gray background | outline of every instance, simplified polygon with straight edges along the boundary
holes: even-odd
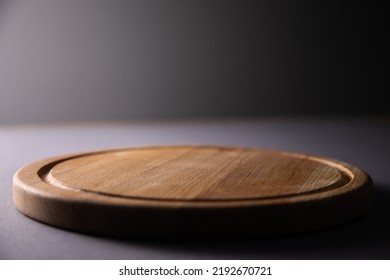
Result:
[[[7,124],[17,123],[102,120],[130,120],[249,116],[314,113],[325,114],[384,113],[387,109],[380,96],[389,90],[384,58],[385,24],[388,20],[383,7],[377,3],[357,1],[347,4],[342,1],[152,1],[111,1],[95,0],[47,1],[43,0],[21,1],[0,0],[0,123]]]
[[[0,259],[253,259],[390,259],[390,229],[388,223],[390,193],[389,118],[350,117],[356,114],[388,114],[388,107],[381,97],[389,91],[388,74],[384,39],[388,32],[385,28],[389,18],[383,5],[375,2],[355,1],[347,4],[343,1],[275,1],[157,0],[153,1],[51,0],[0,0]],[[79,151],[128,146],[165,145],[172,144],[206,144],[252,146],[310,153],[339,159],[363,168],[374,178],[375,194],[372,209],[360,219],[340,227],[310,234],[269,239],[202,242],[181,242],[122,239],[94,236],[62,230],[33,221],[16,211],[12,199],[12,176],[20,167],[42,158]],[[160,122],[165,119],[217,118],[254,116],[253,120],[244,120]],[[108,121],[125,120],[123,124],[83,125],[79,121]],[[20,125],[24,123],[43,123],[76,122],[72,125]],[[311,115],[296,119],[291,115]],[[320,114],[324,118],[313,118],[313,114]],[[138,122],[140,120],[154,120],[159,122]]]

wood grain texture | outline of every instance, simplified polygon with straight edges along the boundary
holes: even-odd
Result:
[[[29,217],[51,225],[73,230],[98,234],[142,237],[207,238],[242,237],[286,234],[319,229],[340,224],[359,217],[368,209],[371,199],[372,185],[370,177],[360,169],[339,161],[307,155],[261,149],[205,146],[168,146],[121,149],[61,156],[37,162],[21,169],[14,175],[14,201],[17,208]]]

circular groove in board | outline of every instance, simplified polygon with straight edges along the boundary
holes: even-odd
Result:
[[[202,238],[276,235],[315,230],[340,224],[359,217],[368,209],[371,199],[372,185],[370,177],[363,171],[351,165],[335,160],[308,155],[260,149],[210,146],[161,146],[100,151],[62,156],[39,161],[21,169],[14,175],[14,201],[17,208],[26,215],[42,222],[67,229],[98,234],[144,237],[197,237]]]

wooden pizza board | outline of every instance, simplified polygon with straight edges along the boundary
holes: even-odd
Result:
[[[277,151],[248,148],[208,146],[161,146],[110,150],[68,155],[42,160],[21,169],[14,175],[14,203],[23,214],[44,223],[71,230],[96,234],[151,238],[210,238],[255,237],[288,234],[316,230],[341,224],[359,217],[369,208],[372,189],[371,179],[365,172],[351,165],[335,160],[308,155]]]

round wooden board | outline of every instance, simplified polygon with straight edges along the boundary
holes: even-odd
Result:
[[[163,146],[110,150],[61,156],[36,162],[19,170],[14,177],[14,201],[17,208],[23,213],[36,220],[59,227],[89,233],[123,236],[166,238],[195,238],[258,237],[268,235],[281,235],[313,230],[338,225],[358,217],[368,209],[371,199],[372,185],[370,177],[360,169],[339,161],[307,155],[261,149],[206,146]]]

